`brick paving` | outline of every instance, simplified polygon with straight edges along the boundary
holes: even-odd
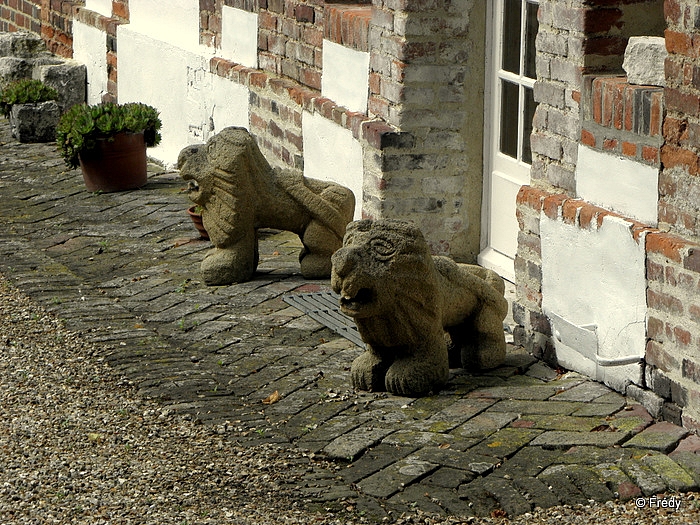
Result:
[[[251,282],[209,288],[199,281],[198,266],[210,243],[200,239],[185,212],[188,202],[179,174],[152,166],[148,184],[139,191],[97,195],[85,191],[79,171],[66,171],[52,144],[24,145],[11,139],[6,120],[0,122],[0,273],[87,339],[102,343],[104,358],[147,396],[160,399],[164,406],[216,427],[227,438],[243,445],[264,442],[284,443],[329,457],[336,467],[308,473],[299,491],[309,503],[352,505],[379,519],[388,513],[412,509],[455,515],[523,514],[534,507],[623,499],[666,491],[696,491],[700,482],[700,439],[667,422],[656,422],[642,406],[578,374],[560,374],[511,345],[504,367],[474,376],[455,370],[446,388],[434,396],[416,399],[351,390],[348,368],[361,349],[283,301],[285,294],[330,290],[329,281],[306,281],[300,276],[297,259],[300,242],[291,234],[267,230],[260,232],[260,268]]]

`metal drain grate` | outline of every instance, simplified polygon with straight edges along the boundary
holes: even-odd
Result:
[[[362,348],[365,348],[365,344],[361,338],[354,322],[351,318],[340,312],[339,307],[339,296],[333,292],[328,292],[308,293],[283,296],[284,302],[300,310],[314,319]]]

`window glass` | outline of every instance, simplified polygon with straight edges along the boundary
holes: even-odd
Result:
[[[517,84],[502,80],[501,83],[502,90],[501,95],[501,115],[500,138],[500,151],[505,154],[517,159],[518,133],[519,111],[518,112],[519,100],[519,88]]]
[[[535,59],[536,56],[535,41],[538,29],[538,22],[537,18],[538,4],[530,2],[526,2],[526,13],[524,63],[523,74],[527,77],[532,78],[536,78]]]
[[[520,52],[521,22],[521,0],[505,0],[504,10],[503,33],[503,42],[502,69],[516,74],[520,74]]]

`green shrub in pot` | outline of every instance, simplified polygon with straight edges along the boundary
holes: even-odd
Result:
[[[98,140],[103,139],[111,139],[116,135],[122,133],[144,133],[144,139],[147,147],[153,147],[160,143],[161,137],[159,131],[162,125],[158,111],[151,106],[141,103],[129,103],[123,104],[104,103],[95,105],[82,104],[74,106],[61,117],[58,125],[56,134],[57,146],[67,165],[71,168],[77,168],[80,163],[79,155],[95,148]]]

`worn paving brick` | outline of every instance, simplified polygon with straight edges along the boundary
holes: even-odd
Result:
[[[566,465],[555,465],[548,468],[537,477],[551,491],[552,491],[563,504],[572,505],[584,505],[588,503],[587,497],[582,493],[569,476],[570,472],[570,466]]]
[[[577,401],[586,403],[591,402],[609,393],[611,391],[603,385],[592,381],[587,381],[574,386],[556,395],[555,399],[559,401]]]
[[[587,499],[599,502],[611,501],[615,496],[607,487],[605,483],[601,483],[603,480],[595,470],[581,465],[572,465],[568,470],[567,475],[587,498]]]
[[[512,455],[520,449],[528,444],[542,434],[542,430],[536,430],[512,428],[504,428],[496,432],[470,450],[472,452],[486,456],[491,456],[503,459]]]
[[[359,482],[358,485],[362,491],[366,494],[382,498],[388,498],[417,480],[428,475],[437,469],[439,465],[425,461],[407,458],[399,461],[387,467]]]
[[[529,512],[532,508],[529,502],[513,485],[511,481],[495,476],[488,476],[484,481],[483,487],[498,501],[501,508],[511,517],[517,516]]]
[[[346,459],[350,461],[360,456],[365,450],[378,444],[384,437],[393,432],[393,429],[381,428],[377,428],[372,425],[363,425],[353,430],[338,437],[329,443],[322,451],[331,459]]]
[[[680,441],[689,433],[688,430],[668,422],[659,422],[647,428],[627,441],[624,446],[646,448],[667,453],[673,450]]]
[[[547,431],[536,437],[530,445],[537,446],[541,446],[545,448],[554,448],[567,449],[574,446],[587,446],[612,447],[621,444],[626,438],[626,433],[616,432],[583,432],[561,431]]]
[[[642,490],[635,484],[631,480],[623,470],[618,465],[611,463],[604,463],[595,466],[594,469],[605,482],[607,486],[614,495],[621,500],[625,501],[642,496]]]
[[[547,508],[560,505],[560,501],[545,483],[535,477],[515,477],[513,480],[513,486],[516,487],[529,502],[534,509],[536,507]]]
[[[534,414],[554,414],[569,415],[585,406],[584,403],[575,402],[545,401],[504,400],[503,399],[489,408],[489,411],[506,412],[525,415]]]
[[[621,467],[630,478],[641,490],[645,496],[661,493],[666,489],[665,484],[662,478],[651,468],[637,460],[623,460],[620,464]]]
[[[475,476],[473,473],[459,468],[445,467],[440,467],[436,472],[426,478],[422,483],[422,484],[451,489],[456,489],[461,485],[469,482],[473,480]]]
[[[650,468],[663,479],[665,485],[673,491],[680,492],[684,492],[693,491],[698,489],[698,485],[692,476],[681,467],[671,458],[662,454],[652,455],[642,458],[642,462]]]

